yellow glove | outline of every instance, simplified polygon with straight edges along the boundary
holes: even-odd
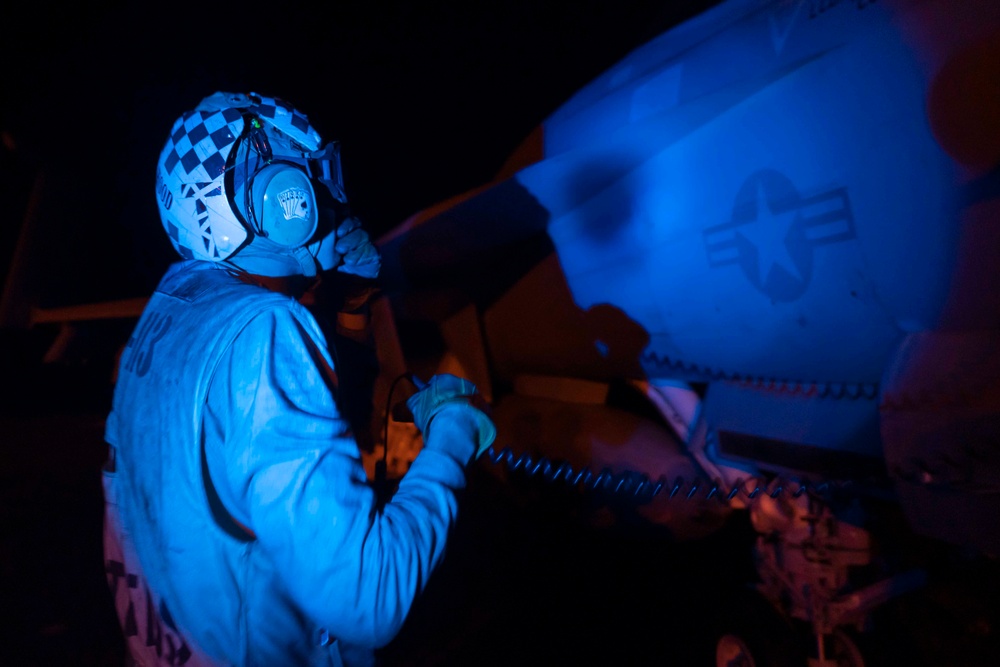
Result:
[[[461,406],[465,412],[473,417],[477,426],[475,459],[490,447],[496,438],[496,427],[486,413],[487,406],[472,381],[449,374],[440,374],[432,377],[426,385],[407,400],[407,405],[414,419],[414,423],[424,436],[427,443],[432,420],[445,408],[453,406]]]

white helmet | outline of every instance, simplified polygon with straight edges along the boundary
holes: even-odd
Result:
[[[346,203],[340,167],[339,147],[335,142],[322,147],[322,140],[305,115],[281,99],[251,94],[219,92],[203,99],[195,109],[182,115],[175,123],[157,164],[157,198],[161,221],[175,250],[185,259],[223,261],[248,244],[258,234],[285,248],[299,248],[322,236],[336,220],[321,224],[322,212]]]

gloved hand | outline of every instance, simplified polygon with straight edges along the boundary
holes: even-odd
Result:
[[[356,217],[351,216],[345,219],[338,227],[335,232],[335,238],[334,251],[342,257],[341,263],[337,266],[337,271],[371,279],[377,278],[381,264],[381,257],[376,247],[372,242]]]
[[[486,406],[472,381],[449,374],[440,374],[432,377],[426,386],[407,400],[407,406],[414,417],[414,423],[426,439],[432,419],[446,407],[457,405],[464,407],[466,412],[474,417],[477,423],[476,459],[491,446],[496,437],[496,427],[483,410]]]

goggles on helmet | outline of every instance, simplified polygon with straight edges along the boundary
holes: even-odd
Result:
[[[228,170],[232,169],[234,192],[241,187],[245,179],[252,179],[254,174],[263,167],[274,162],[293,164],[305,172],[309,178],[322,184],[338,202],[343,203],[347,200],[343,182],[339,142],[331,142],[317,150],[311,151],[297,143],[294,139],[277,135],[273,130],[268,132],[257,118],[249,114],[245,121],[249,131],[247,135],[245,150],[233,151],[231,155],[234,162]],[[251,152],[256,154],[251,165]]]

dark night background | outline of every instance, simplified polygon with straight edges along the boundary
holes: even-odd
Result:
[[[522,140],[572,94],[633,49],[718,0],[602,1],[302,2],[289,0],[261,3],[24,2],[0,18],[0,269],[5,291],[23,292],[35,306],[54,307],[149,295],[174,254],[159,223],[153,192],[155,162],[174,119],[216,90],[253,91],[281,97],[306,112],[325,140],[341,141],[346,184],[352,207],[376,238],[424,208],[490,181]],[[737,523],[702,543],[675,545],[626,522],[599,532],[575,518],[602,502],[531,484],[505,486],[474,468],[467,500],[447,557],[398,639],[385,651],[389,666],[547,664],[700,665],[706,636],[718,619],[763,622],[755,610],[725,597],[752,577],[752,568],[731,555],[750,552],[747,526]],[[107,592],[100,550],[102,431],[110,400],[112,358],[132,322],[109,322],[77,338],[60,364],[41,363],[59,331],[55,326],[0,326],[0,374],[6,381],[0,407],[0,667],[47,665],[117,666],[122,660],[121,638]],[[954,575],[966,586],[939,588],[929,602],[902,608],[898,634],[885,641],[886,664],[963,664],[987,665],[997,634],[969,635],[980,609],[968,590],[989,596],[1000,584],[973,571]],[[29,210],[34,211],[28,257],[14,254]],[[22,284],[11,285],[6,268],[19,258]]]
[[[152,192],[155,161],[174,119],[215,90],[257,91],[284,98],[308,114],[325,139],[341,141],[346,184],[353,209],[377,236],[427,206],[489,181],[526,135],[575,91],[634,48],[712,2],[510,2],[363,2],[243,4],[25,3],[5,29],[3,93],[4,171],[14,171],[14,196],[5,197],[4,240],[8,254],[29,180],[38,169],[46,176],[45,248],[39,269],[44,276],[43,307],[149,293],[173,254],[159,224]]]

